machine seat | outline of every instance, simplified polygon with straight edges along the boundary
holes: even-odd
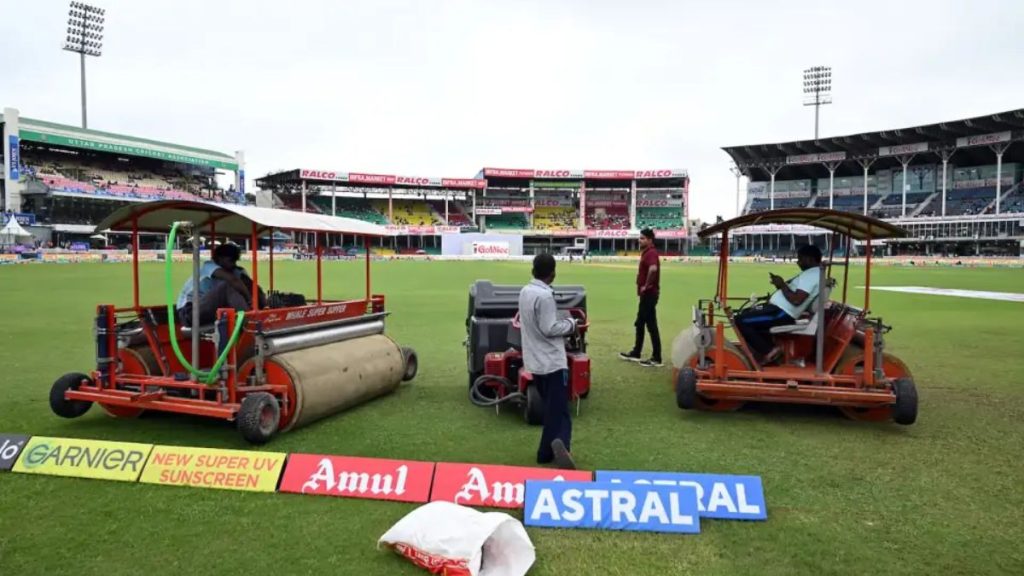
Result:
[[[807,310],[813,310],[809,317],[802,317],[796,320],[794,324],[773,327],[769,330],[771,334],[786,334],[810,336],[816,336],[820,321],[817,310],[818,306],[817,298],[824,298],[825,306],[827,310],[832,288],[836,285],[835,279],[830,279],[822,283],[824,287],[821,294],[817,295]]]
[[[208,324],[199,326],[199,333],[201,336],[206,335],[212,335],[214,332],[216,327],[215,324]],[[179,328],[183,336],[191,336],[192,332],[192,325],[183,325]]]
[[[818,314],[815,313],[809,317],[797,319],[794,324],[789,325],[775,326],[770,329],[770,334],[787,334],[812,336],[816,335],[818,326]]]

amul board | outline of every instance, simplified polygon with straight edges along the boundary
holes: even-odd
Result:
[[[564,470],[545,468],[467,464],[457,463],[437,463],[435,470],[431,494],[431,501],[444,500],[467,506],[481,506],[517,509],[523,507],[525,496],[525,483],[530,480],[574,481],[590,482],[593,474],[588,471]]]
[[[421,503],[428,501],[435,463],[399,460],[304,454],[290,454],[280,485],[280,491],[284,492]]]
[[[30,438],[14,468],[13,472],[136,482],[144,467],[146,460],[153,447],[151,444],[99,441],[68,438],[38,437]]]
[[[260,492],[274,492],[286,457],[284,453],[226,450],[172,446],[155,446],[150,456],[140,481],[144,483],[186,486]]]

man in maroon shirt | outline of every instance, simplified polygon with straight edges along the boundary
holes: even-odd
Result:
[[[631,351],[620,353],[620,357],[626,360],[635,361],[646,367],[659,367],[663,366],[660,335],[657,323],[656,308],[659,296],[660,261],[658,253],[654,245],[655,233],[650,229],[642,229],[640,241],[641,254],[637,279],[637,293],[639,297],[639,306],[635,324],[635,345]],[[641,360],[641,353],[643,348],[645,327],[650,334],[653,355],[647,360]]]

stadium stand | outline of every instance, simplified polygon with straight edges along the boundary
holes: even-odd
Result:
[[[564,207],[542,206],[535,209],[534,216],[533,228],[538,230],[561,229],[569,229],[578,227],[577,209],[570,207]]]
[[[506,213],[506,214],[486,216],[485,224],[488,228],[499,229],[527,229],[529,225],[526,215],[522,213]]]
[[[468,227],[474,226],[472,222],[460,204],[453,201],[448,201],[448,218],[447,225],[451,226]],[[445,211],[445,201],[430,201],[429,205],[442,221],[444,219]]]
[[[403,226],[430,226],[443,224],[442,220],[433,211],[428,203],[424,201],[394,199],[392,203],[392,224]],[[374,208],[383,214],[387,214],[388,204],[387,200],[375,200],[373,204]]]
[[[637,224],[639,228],[650,228],[655,230],[678,229],[682,223],[682,213],[680,208],[670,207],[646,207],[637,209]]]
[[[586,221],[587,227],[597,229],[629,229],[629,209],[627,204],[621,205],[613,205],[595,208],[587,207]]]
[[[358,198],[337,197],[336,202],[337,216],[362,220],[381,225],[386,225],[388,222],[386,216],[374,208],[368,200]],[[317,205],[324,214],[331,214],[332,199],[328,196],[317,196],[313,198],[313,203]]]
[[[212,186],[208,179],[196,177],[171,164],[147,162],[145,166],[138,165],[127,159],[89,154],[64,154],[26,147],[22,159],[27,176],[42,183],[52,192],[56,192],[138,200],[179,199],[193,199],[197,197],[222,202],[245,203],[244,197],[233,190],[225,191]]]

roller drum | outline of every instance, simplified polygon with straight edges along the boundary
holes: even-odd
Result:
[[[265,366],[268,382],[274,384],[288,384],[292,391],[290,400],[294,404],[286,411],[291,414],[286,423],[283,417],[281,431],[288,431],[369,401],[394,391],[401,383],[404,371],[404,358],[400,347],[386,335],[378,334],[278,354],[266,359]],[[247,374],[252,371],[254,361],[250,361],[242,373]]]
[[[357,324],[341,326],[268,338],[263,345],[264,354],[268,356],[276,355],[338,342],[380,334],[384,332],[384,322],[379,320]]]

